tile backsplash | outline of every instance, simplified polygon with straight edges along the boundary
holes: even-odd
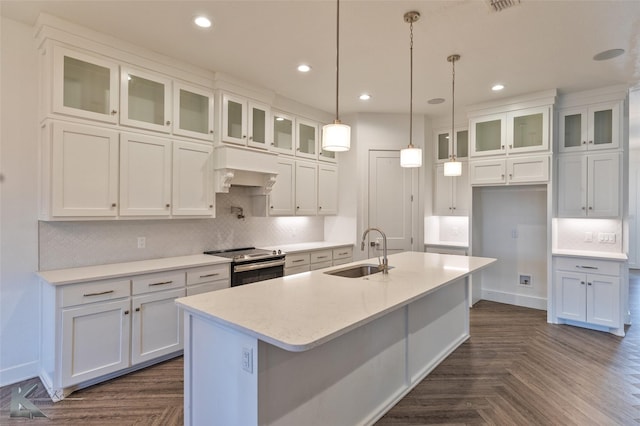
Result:
[[[554,235],[553,248],[558,249],[605,252],[618,253],[622,252],[622,224],[620,220],[612,219],[588,219],[566,218],[557,218],[553,220]],[[610,236],[609,241],[600,241],[603,236]]]
[[[205,250],[250,246],[268,246],[317,241],[322,241],[324,237],[324,217],[260,217],[252,215],[252,204],[255,200],[248,187],[232,187],[229,194],[216,194],[216,219],[132,220],[102,221],[39,222],[39,270],[46,270],[178,256],[201,253]],[[242,208],[245,217],[239,220],[237,208],[232,214],[232,206]],[[137,237],[145,237],[145,248],[138,249]]]

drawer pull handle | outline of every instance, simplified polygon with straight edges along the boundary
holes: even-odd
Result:
[[[172,279],[171,281],[160,282],[156,283],[152,283],[148,285],[149,287],[153,286],[164,285],[173,283]]]
[[[135,310],[136,312],[140,312],[141,308],[139,307],[138,306]]]
[[[221,275],[218,273],[211,273],[213,274],[200,275],[200,278],[204,278],[209,277]]]
[[[124,315],[128,315],[129,314],[129,310],[125,310],[124,313]]]
[[[324,259],[328,257],[329,256],[318,256],[317,259]]]
[[[588,282],[587,285],[590,286],[593,284],[590,282]]]
[[[114,290],[109,290],[105,291],[85,294],[82,296],[87,297],[103,295],[107,294],[114,293]]]
[[[292,263],[296,263],[303,262],[306,260],[304,259],[296,259],[298,260],[293,260]]]
[[[338,253],[338,255],[346,255],[349,253],[347,252],[340,252],[342,253]]]
[[[576,268],[583,269],[598,270],[598,267],[592,266],[576,265]]]

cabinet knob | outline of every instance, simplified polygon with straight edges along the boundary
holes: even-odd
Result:
[[[509,149],[513,149],[513,146],[511,145],[509,145]]]
[[[589,206],[588,208],[589,210],[593,210],[592,206]]]
[[[581,285],[584,285],[586,283],[583,281],[581,281]]]
[[[301,208],[298,206],[295,208],[298,210]]]
[[[170,125],[171,123],[168,119],[166,122],[166,125]]]
[[[210,209],[214,207],[211,203],[209,206]]]
[[[245,139],[248,137],[245,135],[243,135],[242,138]]]
[[[167,202],[166,207],[169,208],[170,206],[169,202],[168,204]]]
[[[593,284],[590,282],[588,282],[587,285],[590,286]]]
[[[320,206],[319,205],[318,210],[321,210],[323,208]]]
[[[140,310],[140,307],[138,307],[134,310],[137,312],[140,312],[141,308]]]
[[[210,130],[209,133],[212,134],[215,132],[212,130]]]
[[[455,210],[456,210],[456,207],[453,207],[450,209]]]
[[[116,203],[112,203],[111,206],[113,208],[117,207],[117,204]]]
[[[582,144],[585,145],[586,143],[586,141],[582,141]]]
[[[501,149],[504,150],[505,148],[504,144],[503,146],[502,144]]]
[[[583,206],[580,208],[583,210],[585,210],[585,207]]]
[[[253,137],[251,136],[250,135],[249,140],[253,140]]]
[[[124,315],[128,315],[129,314],[129,310],[125,310],[124,313]]]
[[[591,140],[590,139],[589,144],[593,144],[593,141]]]
[[[275,207],[272,205],[271,204],[270,209],[273,209]]]
[[[511,178],[513,177],[511,173],[509,175],[509,179],[513,179]]]
[[[501,178],[504,179],[505,177],[505,175],[503,174],[501,174]]]
[[[113,115],[117,114],[117,110],[112,110],[111,113],[111,115]]]

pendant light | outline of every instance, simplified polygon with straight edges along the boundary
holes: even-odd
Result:
[[[339,105],[338,101],[339,87],[339,22],[340,0],[337,1],[336,40],[336,117],[333,123],[323,126],[322,141],[322,150],[329,151],[343,152],[350,150],[350,126],[342,123],[339,118]]]
[[[417,167],[421,167],[422,163],[422,150],[413,146],[412,141],[412,122],[413,114],[412,110],[413,82],[413,23],[418,21],[420,17],[419,12],[411,11],[404,14],[404,21],[410,24],[410,100],[409,123],[409,144],[407,148],[401,150],[400,157],[401,167],[412,168]]]
[[[454,135],[455,105],[455,62],[460,59],[460,55],[456,54],[453,54],[447,57],[447,61],[452,63],[452,128],[450,136],[451,145],[452,153],[449,157],[449,161],[444,163],[444,176],[461,176],[462,172],[462,163],[456,160],[455,152],[453,152],[454,145],[453,140]]]

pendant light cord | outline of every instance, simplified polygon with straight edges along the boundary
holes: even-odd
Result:
[[[455,161],[454,142],[454,137],[455,117],[454,113],[455,109],[455,66],[456,58],[454,57],[451,62],[452,62],[452,131],[450,137],[452,153],[452,161]]]
[[[339,92],[339,24],[340,18],[339,20],[340,8],[340,0],[337,0],[337,10],[336,17],[337,15],[336,28],[336,117],[335,121],[339,123],[339,104],[338,100]]]
[[[409,119],[410,123],[409,142],[409,147],[413,148],[412,139],[412,120],[413,90],[413,20],[410,23],[410,115]]]

